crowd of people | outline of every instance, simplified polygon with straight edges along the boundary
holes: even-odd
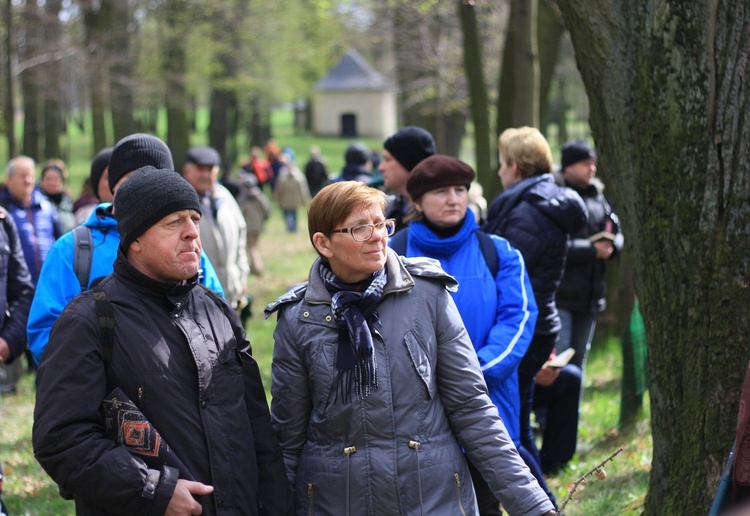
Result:
[[[556,170],[549,145],[538,129],[524,127],[504,130],[498,141],[502,193],[487,206],[471,166],[439,152],[429,130],[408,125],[386,139],[376,153],[357,141],[346,147],[341,173],[332,174],[318,147],[311,147],[306,165],[298,167],[294,151],[272,141],[252,149],[236,175],[222,173],[222,157],[210,146],[191,147],[177,169],[168,145],[153,135],[136,133],[95,154],[79,199],[71,199],[65,162],[50,159],[40,167],[25,155],[9,160],[0,197],[0,242],[6,250],[0,264],[0,292],[7,308],[0,318],[0,365],[11,364],[26,352],[37,373],[33,433],[34,456],[80,513],[229,514],[556,514],[557,503],[545,480],[567,466],[575,454],[586,361],[598,313],[605,309],[605,263],[619,255],[623,244],[619,223],[596,176],[597,154],[585,140],[573,140],[562,147],[561,167]],[[265,275],[260,238],[273,207],[281,211],[287,232],[298,232],[298,212],[306,208],[309,239],[318,256],[304,281],[264,308],[266,317],[276,316],[270,408],[245,327],[253,309],[248,277]],[[532,420],[538,421],[543,445],[537,450]]]

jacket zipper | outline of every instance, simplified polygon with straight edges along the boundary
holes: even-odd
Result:
[[[346,515],[349,516],[350,512],[350,455],[356,452],[356,446],[350,446],[343,449],[346,456],[346,464],[347,468],[346,477]]]
[[[454,475],[456,486],[457,501],[459,506],[460,512],[462,516],[466,516],[465,510],[464,509],[462,505],[461,496],[461,483],[458,472],[454,472]]]
[[[410,440],[408,444],[409,448],[415,450],[417,466],[418,488],[419,497],[420,505],[420,514],[424,514],[423,505],[423,495],[421,481],[421,471],[419,459],[419,451],[421,447],[421,443],[417,441]]]

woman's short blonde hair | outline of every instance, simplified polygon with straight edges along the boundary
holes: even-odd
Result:
[[[506,164],[516,163],[523,178],[552,172],[553,162],[551,150],[547,141],[537,128],[530,127],[521,127],[506,129],[499,137],[498,148],[501,158]]]
[[[373,205],[377,206],[384,212],[386,204],[386,195],[381,191],[371,187],[360,181],[341,181],[326,185],[313,199],[308,210],[308,229],[311,242],[313,242],[313,235],[318,232],[322,233],[327,236],[331,234],[332,230],[337,229],[354,210],[367,208]]]

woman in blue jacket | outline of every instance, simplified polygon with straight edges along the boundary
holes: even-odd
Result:
[[[468,206],[468,189],[476,174],[468,165],[450,156],[435,155],[424,160],[411,171],[407,183],[407,190],[413,201],[413,207],[406,217],[410,222],[405,250],[405,257],[426,256],[439,260],[443,269],[458,280],[459,288],[452,294],[477,354],[492,402],[496,405],[510,436],[523,456],[520,438],[520,399],[518,388],[517,368],[531,341],[537,316],[537,307],[522,256],[505,239],[482,234]],[[498,503],[477,470],[470,465],[481,514],[500,514]],[[481,239],[488,239],[493,245],[498,258],[486,258]],[[399,237],[395,236],[392,243],[398,242]],[[544,482],[540,473],[538,480]]]

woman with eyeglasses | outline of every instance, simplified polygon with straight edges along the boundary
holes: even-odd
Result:
[[[308,210],[308,232],[319,257],[312,265],[308,281],[295,287],[266,308],[266,317],[278,311],[272,372],[272,418],[283,452],[289,479],[293,485],[296,514],[477,514],[477,503],[463,449],[480,470],[509,514],[540,515],[555,514],[553,506],[517,453],[489,397],[476,355],[450,293],[457,283],[432,260],[424,258],[404,259],[388,248],[388,238],[394,231],[394,221],[384,219],[385,194],[358,181],[328,184],[313,200]]]

